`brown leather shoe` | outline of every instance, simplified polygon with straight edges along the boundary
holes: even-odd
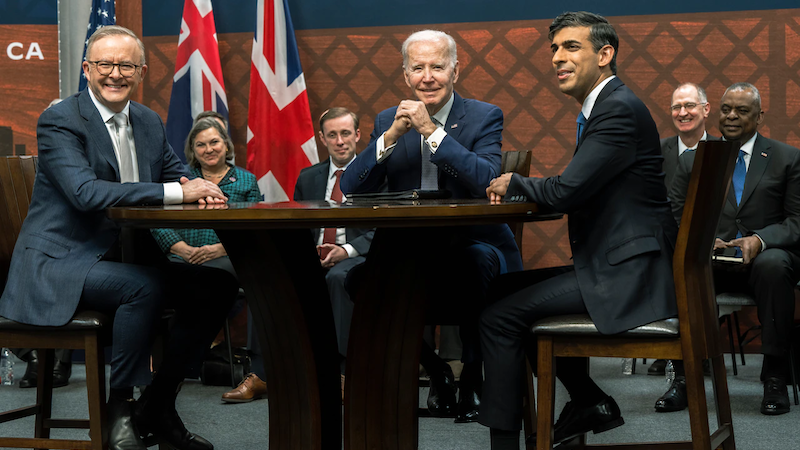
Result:
[[[249,373],[240,383],[237,388],[223,394],[222,397],[222,401],[230,403],[243,403],[252,401],[256,399],[265,398],[267,395],[267,388],[266,383],[253,373]]]

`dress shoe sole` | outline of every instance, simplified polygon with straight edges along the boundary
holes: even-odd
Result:
[[[599,434],[621,426],[625,423],[623,417],[618,418],[610,421],[599,425],[591,429],[593,434]],[[556,445],[564,444],[573,439],[587,432],[582,432],[580,433],[576,433],[569,436],[563,438],[558,441],[552,444]]]
[[[655,412],[659,413],[663,413],[676,412],[681,411],[687,408],[687,406],[679,407],[669,407],[663,406],[665,407],[655,407]]]
[[[222,401],[226,403],[247,403],[251,402],[255,400],[261,399],[266,397],[266,395],[258,395],[248,399],[232,399],[222,398]]]
[[[766,415],[775,416],[785,414],[790,412],[790,407],[777,409],[767,409],[762,407],[760,412],[764,415]]]

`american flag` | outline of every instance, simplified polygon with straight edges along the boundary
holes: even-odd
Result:
[[[247,147],[247,169],[255,174],[261,191],[267,202],[288,201],[293,194],[297,178],[301,169],[318,162],[318,158],[304,76],[301,67],[293,28],[286,0],[259,0],[257,7],[257,21],[252,53],[249,105]]]
[[[185,0],[179,38],[176,65],[166,127],[168,140],[174,151],[184,163],[186,162],[183,150],[185,140],[191,128],[194,118],[201,112],[209,110],[216,111],[228,118],[228,106],[225,91],[211,0]]]
[[[90,37],[95,31],[107,25],[114,25],[116,20],[115,11],[115,0],[92,0],[85,42],[84,45],[83,58],[85,61],[86,53],[86,49]],[[79,91],[84,90],[87,85],[87,81],[81,68],[79,83]]]

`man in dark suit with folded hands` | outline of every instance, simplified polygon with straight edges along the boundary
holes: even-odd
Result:
[[[426,30],[411,34],[402,45],[404,79],[416,98],[407,100],[378,114],[369,145],[355,160],[342,177],[343,193],[377,192],[385,181],[390,192],[413,189],[447,190],[453,198],[483,198],[490,180],[500,173],[503,114],[497,106],[459,96],[453,89],[459,75],[456,44],[452,37],[440,31]],[[506,224],[436,229],[441,236],[431,248],[404,248],[398,251],[418,251],[428,257],[425,274],[434,288],[429,294],[438,307],[449,310],[456,309],[464,318],[459,324],[463,345],[462,360],[465,364],[461,375],[459,398],[456,406],[452,369],[423,343],[421,362],[432,379],[428,401],[429,411],[436,416],[457,412],[456,422],[469,422],[477,420],[482,382],[481,360],[477,338],[477,319],[490,281],[501,272],[522,270],[522,261],[512,233]]]
[[[344,200],[340,185],[340,178],[355,158],[356,146],[360,139],[359,119],[356,114],[343,107],[334,107],[324,112],[319,120],[319,138],[328,150],[329,158],[300,172],[293,197],[295,201],[314,200],[325,200],[340,203]],[[321,265],[326,269],[326,280],[333,310],[339,351],[341,360],[341,374],[344,378],[344,362],[347,352],[353,304],[345,287],[345,280],[350,270],[364,262],[374,235],[373,229],[347,228],[313,229],[313,237],[319,251]]]
[[[190,357],[209,345],[221,327],[239,288],[235,278],[229,274],[211,276],[202,268],[157,268],[119,262],[117,251],[121,227],[106,217],[105,209],[114,206],[175,204],[200,202],[212,207],[227,200],[217,185],[200,178],[189,180],[187,171],[167,142],[163,124],[156,112],[129,100],[147,72],[143,42],[129,29],[110,25],[95,32],[89,40],[83,68],[89,88],[44,111],[37,124],[38,168],[28,214],[17,239],[9,271],[8,281],[0,302],[0,316],[32,325],[55,326],[65,325],[80,307],[113,315],[110,396],[108,403],[108,448],[114,450],[146,450],[140,435],[151,434],[172,448],[184,450],[212,450],[214,445],[187,430],[175,410],[175,400]],[[169,299],[175,302],[176,313],[164,361],[154,380],[149,367],[152,333]],[[133,399],[133,386],[150,385],[137,403]]]
[[[756,130],[763,120],[760,95],[756,87],[748,83],[735,83],[726,90],[720,104],[719,127],[725,140],[738,141],[741,145],[727,199],[718,226],[714,251],[736,250],[737,256],[743,257],[743,266],[725,268],[717,266],[714,271],[716,292],[745,292],[754,296],[761,325],[764,389],[760,410],[762,414],[773,415],[788,413],[790,409],[786,377],[795,306],[795,288],[800,278],[800,150],[760,135]],[[670,192],[674,217],[679,221],[682,214],[686,192],[694,160],[694,152],[688,152],[681,156]],[[685,385],[673,387],[663,396],[670,400],[676,396],[686,397]],[[676,360],[676,375],[681,375],[683,366]]]
[[[505,275],[496,280],[498,301],[485,310],[480,321],[481,343],[485,359],[486,378],[479,422],[491,428],[492,450],[518,449],[522,415],[525,351],[531,324],[545,317],[570,314],[588,314],[601,334],[616,334],[638,326],[678,315],[671,267],[677,228],[671,215],[664,182],[658,133],[647,107],[615,75],[619,38],[606,18],[587,12],[568,12],[557,17],[550,26],[552,61],[560,90],[576,99],[582,105],[578,120],[577,148],[574,156],[561,175],[545,178],[526,178],[508,172],[492,182],[486,193],[493,202],[524,199],[568,214],[569,235],[574,265]],[[554,443],[560,443],[590,431],[599,433],[624,424],[617,403],[600,389],[587,374],[585,358],[557,358],[556,374],[571,396],[554,427]],[[535,345],[527,348],[535,353]]]

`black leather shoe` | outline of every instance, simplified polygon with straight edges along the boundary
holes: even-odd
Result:
[[[559,444],[591,431],[595,434],[601,433],[623,425],[624,421],[618,406],[612,397],[608,396],[593,406],[575,406],[573,400],[567,403],[554,427],[554,445]]]
[[[780,415],[790,412],[790,404],[788,394],[787,386],[785,381],[776,377],[768,377],[764,382],[764,394],[761,406],[761,413],[767,415]]]
[[[27,360],[27,365],[26,370],[23,376],[20,380],[19,385],[20,388],[34,388],[37,386],[38,376],[37,378],[38,358],[38,354],[37,350],[31,350],[28,355]]]
[[[132,400],[122,400],[111,398],[107,405],[108,423],[109,435],[108,446],[109,450],[146,450],[146,446],[139,436],[135,423],[132,418],[135,402]]]
[[[445,364],[445,369],[443,373],[435,374],[430,374],[430,385],[429,394],[427,399],[428,411],[433,416],[446,416],[454,414],[456,409],[456,390],[453,372],[449,365]]]
[[[56,388],[67,386],[69,383],[69,379],[71,375],[71,362],[64,362],[57,360],[54,365],[53,376],[53,387]]]
[[[647,371],[647,375],[665,375],[665,371],[667,360],[663,359],[656,359],[650,366]]]
[[[177,392],[160,402],[150,402],[150,397],[159,395],[152,392],[152,388],[148,388],[140,399],[139,404],[135,412],[135,421],[144,440],[150,445],[157,443],[161,446],[176,450],[213,450],[214,446],[205,439],[188,431],[179,416],[174,406],[174,402]],[[153,405],[160,403],[162,409],[157,411]]]
[[[667,392],[658,399],[655,404],[655,412],[669,412],[680,411],[688,407],[688,399],[686,391],[686,383],[685,376],[676,376]]]
[[[477,422],[479,417],[480,395],[474,388],[462,385],[459,390],[459,399],[457,407],[457,414],[454,423],[464,423]]]

